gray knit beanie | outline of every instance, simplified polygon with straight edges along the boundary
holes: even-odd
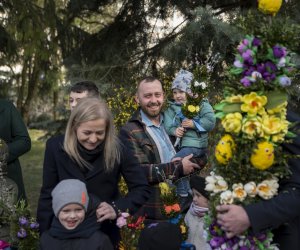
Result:
[[[55,215],[57,218],[59,213],[63,207],[69,204],[74,203],[82,205],[85,210],[86,211],[87,211],[89,199],[85,183],[84,183],[77,179],[68,179],[60,181],[53,190],[51,194],[52,196],[52,207]]]
[[[178,89],[185,92],[190,93],[191,91],[191,83],[193,79],[193,74],[190,72],[186,70],[181,69],[176,76],[173,82],[172,81],[172,85],[171,89]]]

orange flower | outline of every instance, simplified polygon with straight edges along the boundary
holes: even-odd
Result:
[[[174,204],[172,207],[173,211],[178,212],[180,211],[180,207],[178,203]]]
[[[169,206],[165,205],[164,206],[164,207],[166,214],[170,214],[172,211],[172,205]]]

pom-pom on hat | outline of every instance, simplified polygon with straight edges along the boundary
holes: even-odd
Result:
[[[144,250],[158,250],[156,249],[171,250],[180,249],[180,247],[182,240],[182,236],[181,231],[179,225],[170,223],[168,222],[161,222],[159,223],[154,223],[147,226],[149,227],[144,228],[140,235],[139,241],[138,243],[139,249]]]
[[[190,179],[190,184],[191,188],[193,188],[203,195],[205,198],[209,199],[209,194],[205,189],[206,185],[205,182],[205,178],[202,177],[198,175],[193,175]]]
[[[87,211],[89,199],[85,183],[84,183],[77,179],[67,179],[60,182],[59,182],[53,190],[51,194],[52,196],[52,207],[55,215],[57,218],[59,213],[63,207],[69,204],[73,204],[74,203],[82,205],[85,210],[86,211]]]
[[[187,93],[191,93],[191,83],[193,79],[193,74],[190,72],[186,70],[181,69],[176,76],[173,82],[172,81],[172,85],[171,89],[178,89]]]

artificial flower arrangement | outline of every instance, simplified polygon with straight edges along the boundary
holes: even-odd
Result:
[[[144,224],[145,217],[141,216],[137,217],[131,216],[129,213],[125,212],[121,213],[117,220],[117,225],[120,229],[120,233],[121,239],[119,247],[120,250],[133,250],[137,249],[138,244],[138,240],[140,236],[141,230],[145,227]]]
[[[164,181],[164,182],[159,183],[160,193],[160,197],[162,201],[163,204],[162,213],[168,219],[170,223],[176,224],[180,226],[181,231],[184,241],[187,237],[187,227],[184,221],[184,217],[181,213],[181,209],[179,203],[178,197],[176,194],[176,186],[167,182],[168,181]]]
[[[284,46],[277,44],[268,44],[253,36],[246,36],[238,46],[235,60],[226,83],[223,100],[215,106],[216,115],[221,121],[221,134],[220,139],[215,148],[215,153],[213,170],[206,178],[206,190],[210,192],[210,212],[205,218],[205,225],[208,236],[208,241],[212,249],[278,249],[272,242],[273,235],[270,230],[255,235],[248,231],[241,235],[228,239],[225,233],[217,223],[215,207],[220,204],[248,204],[270,199],[277,194],[279,186],[279,180],[290,174],[287,163],[288,156],[282,152],[281,143],[293,135],[288,129],[290,124],[286,119],[287,95],[287,89],[291,84],[291,78],[293,74],[293,65],[290,59],[290,53]]]

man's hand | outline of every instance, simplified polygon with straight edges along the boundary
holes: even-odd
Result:
[[[216,207],[217,211],[218,211],[217,218],[217,222],[221,225],[221,229],[225,231],[228,238],[231,238],[242,233],[250,227],[250,223],[249,218],[246,212],[242,206],[234,205],[221,205]]]
[[[112,220],[116,219],[117,216],[115,211],[111,205],[105,202],[101,202],[98,207],[96,211],[97,219],[98,222],[102,222],[107,219]]]
[[[197,164],[190,161],[190,160],[193,156],[193,154],[189,154],[191,155],[186,156],[182,159],[183,171],[184,175],[188,175],[194,172],[195,169],[200,169],[200,168]]]

